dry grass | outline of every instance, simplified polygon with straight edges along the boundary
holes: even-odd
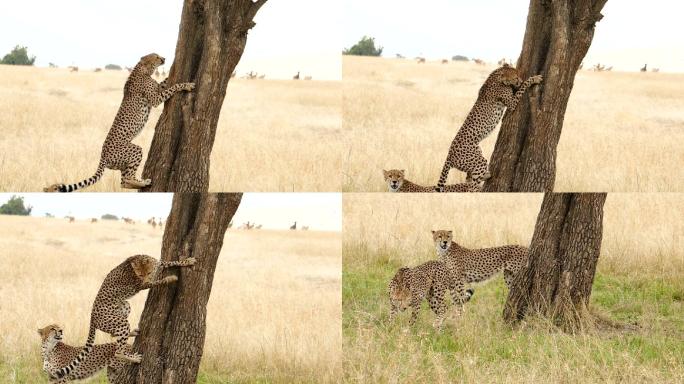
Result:
[[[408,333],[401,332],[409,315],[403,315],[397,323],[388,323],[387,283],[398,267],[417,264],[435,258],[430,229],[453,229],[456,241],[465,246],[474,248],[512,243],[529,244],[542,198],[539,194],[432,195],[345,194],[343,198],[344,219],[343,252],[343,303],[344,377],[346,382],[530,382],[682,382],[684,378],[684,315],[684,194],[617,194],[609,194],[605,205],[603,244],[591,300],[591,308],[607,318],[640,326],[635,332],[599,331],[581,335],[564,334],[540,319],[531,319],[516,330],[503,323],[501,315],[507,291],[500,276],[474,287],[476,292],[461,318],[451,318],[444,333],[437,334],[431,328],[433,317],[425,304],[416,326]]]
[[[343,61],[343,121],[346,137],[344,191],[387,191],[382,179],[381,169],[406,168],[408,179],[420,184],[434,185],[437,181],[450,144],[476,99],[477,91],[486,77],[495,67],[465,63],[451,63],[444,65],[437,63],[418,64],[411,60],[382,59],[344,56]],[[684,179],[675,167],[684,161],[684,111],[682,107],[684,74],[634,73],[580,71],[577,76],[566,114],[557,157],[556,191],[606,191],[627,192],[650,191],[684,191]],[[498,127],[481,145],[486,158],[490,158],[498,133]],[[449,181],[457,182],[465,178],[459,171],[452,171]]]
[[[331,182],[330,176],[342,169],[343,159],[339,143],[341,139],[341,82],[311,81],[246,80],[234,79],[229,84],[220,119],[211,159],[210,191],[340,191],[340,182]],[[84,72],[70,73],[65,69],[30,68],[0,65],[0,113],[3,117],[0,127],[0,186],[3,191],[41,191],[44,186],[57,182],[74,183],[92,175],[97,166],[102,144],[120,104],[127,71]],[[152,138],[154,128],[162,107],[153,110],[146,128],[134,142],[142,147],[146,157]],[[120,172],[108,170],[100,182],[87,191],[120,191]]]
[[[199,383],[268,381],[273,382],[334,382],[341,376],[340,235],[333,232],[245,231],[229,230],[220,258],[208,306],[207,333]],[[0,262],[5,267],[0,288],[2,320],[0,324],[0,382],[34,383],[42,377],[39,339],[34,329],[56,321],[65,329],[66,343],[81,345],[86,337],[92,300],[105,275],[124,258],[137,253],[159,256],[162,231],[143,224],[129,225],[117,222],[88,223],[82,220],[69,225],[66,220],[0,216],[1,247]],[[137,323],[147,294],[142,292],[132,299],[131,324]],[[98,333],[98,342],[108,342],[109,336]]]

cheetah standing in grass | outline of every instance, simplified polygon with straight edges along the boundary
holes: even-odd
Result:
[[[165,59],[157,54],[153,53],[141,58],[140,62],[136,65],[129,76],[124,88],[124,96],[118,112],[103,145],[99,165],[93,176],[77,183],[71,184],[54,184],[43,189],[47,192],[70,192],[95,184],[101,177],[105,168],[121,171],[121,188],[137,189],[151,185],[151,179],[141,180],[136,178],[136,172],[142,160],[142,148],[131,141],[141,132],[148,119],[151,108],[159,105],[168,99],[174,94],[181,91],[191,91],[195,88],[195,83],[179,83],[167,88],[165,79],[160,85],[150,76],[155,72],[156,68],[164,63]]]
[[[119,359],[138,364],[141,360],[140,354],[132,354],[126,350],[126,342],[131,333],[128,318],[130,311],[130,305],[127,300],[142,290],[151,288],[155,286],[164,285],[176,282],[179,278],[175,275],[170,275],[160,279],[160,275],[164,269],[176,266],[183,267],[195,265],[195,258],[189,258],[174,262],[159,261],[148,255],[136,255],[130,257],[111,271],[104,280],[93,304],[88,337],[85,346],[73,360],[54,373],[54,377],[61,378],[67,376],[85,360],[93,349],[96,331],[98,329],[117,337],[117,347],[115,355]]]
[[[437,317],[434,323],[434,328],[441,329],[447,307],[445,301],[445,295],[450,286],[449,270],[444,262],[433,260],[412,268],[402,267],[395,275],[389,283],[388,290],[390,301],[390,321],[394,319],[399,311],[404,311],[410,306],[412,311],[409,325],[415,324],[422,301],[426,298],[429,303],[430,307]],[[473,289],[465,290],[463,295],[459,297],[455,303],[462,304],[468,301],[473,293]]]
[[[504,63],[503,66],[493,71],[480,89],[478,97],[473,107],[467,116],[463,125],[453,140],[451,145],[436,188],[439,191],[443,191],[449,172],[453,167],[466,173],[466,180],[479,184],[490,177],[487,161],[484,157],[478,144],[493,131],[503,116],[505,110],[514,111],[523,95],[531,85],[541,83],[542,75],[533,76],[522,82],[516,69]]]
[[[56,371],[64,367],[70,362],[75,359],[82,348],[75,347],[62,343],[63,331],[59,325],[53,324],[37,330],[41,337],[42,343],[43,370],[53,378]],[[88,356],[77,368],[73,370],[69,376],[66,376],[56,382],[63,383],[71,380],[84,379],[93,376],[102,369],[106,367],[109,381],[112,382],[114,374],[127,363],[114,357],[117,349],[117,343],[109,343],[93,345],[92,351]],[[127,353],[131,353],[131,346],[127,343],[124,348]],[[137,332],[131,332],[130,337],[137,336]]]
[[[406,171],[393,169],[394,170],[383,170],[383,173],[385,181],[388,185],[389,192],[436,192],[435,187],[427,187],[416,184],[406,179],[404,175]],[[444,185],[444,192],[479,192],[481,189],[479,185],[471,182],[464,183],[460,183],[451,185]]]
[[[484,281],[503,270],[506,285],[510,289],[515,275],[526,263],[528,256],[528,248],[517,245],[511,245],[473,250],[462,247],[453,241],[453,233],[449,230],[432,231],[433,240],[440,260],[445,263],[449,270],[452,281],[450,285],[455,291],[456,295],[461,296],[465,294],[465,284]]]

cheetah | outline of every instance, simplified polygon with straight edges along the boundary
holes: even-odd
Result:
[[[383,170],[384,178],[388,185],[389,192],[436,192],[435,188],[418,185],[406,179],[404,175],[406,171],[402,170],[392,169],[391,171]],[[480,185],[470,182],[443,186],[444,188],[444,192],[479,192],[481,189]]]
[[[165,59],[154,52],[142,57],[138,63],[131,72],[124,86],[124,96],[117,114],[102,147],[101,157],[95,174],[91,177],[74,184],[54,184],[44,188],[44,192],[71,192],[95,184],[101,177],[105,168],[121,171],[121,188],[138,189],[151,185],[151,179],[142,180],[136,179],[136,172],[142,160],[142,148],[131,141],[141,132],[148,119],[151,108],[159,105],[164,102],[177,92],[186,91],[192,91],[195,87],[195,83],[180,83],[170,86],[166,86],[166,79],[160,85],[151,76],[158,66],[164,63]]]
[[[135,295],[139,291],[161,285],[171,284],[178,280],[177,275],[171,275],[158,279],[165,268],[177,266],[182,267],[195,265],[195,258],[189,258],[179,261],[159,261],[149,255],[136,255],[128,258],[122,263],[113,269],[105,278],[95,298],[92,309],[89,332],[85,346],[77,356],[67,365],[55,372],[56,378],[61,378],[70,374],[91,353],[97,328],[116,337],[118,346],[115,355],[119,359],[139,364],[142,356],[138,354],[132,354],[124,349],[130,333],[130,327],[127,319],[130,312],[130,305],[127,300]]]
[[[53,379],[56,370],[65,366],[77,356],[81,348],[74,347],[66,344],[61,341],[63,337],[63,331],[58,324],[53,324],[37,330],[41,337],[42,343],[43,370]],[[88,378],[94,375],[106,366],[108,379],[111,383],[115,373],[125,365],[126,363],[114,357],[117,347],[117,343],[94,344],[92,351],[82,363],[67,376],[63,377],[56,382],[60,383],[64,383],[71,380]],[[127,353],[131,353],[132,350],[130,345],[126,344],[124,348]],[[133,337],[137,335],[137,332],[131,332],[129,336]]]
[[[390,301],[390,322],[394,319],[399,311],[404,311],[410,306],[412,311],[409,325],[414,325],[423,299],[427,299],[432,310],[436,315],[436,319],[433,325],[437,330],[441,329],[445,314],[447,309],[444,296],[450,285],[449,269],[442,261],[432,260],[413,268],[401,267],[391,280],[388,286],[388,290]],[[473,293],[473,289],[465,290],[463,295],[454,303],[462,304],[468,301]]]
[[[506,285],[510,289],[516,274],[526,263],[528,256],[528,247],[516,245],[507,245],[498,247],[479,249],[467,249],[453,241],[453,233],[449,230],[432,231],[433,240],[440,260],[446,264],[449,270],[452,281],[450,285],[455,291],[457,295],[463,295],[465,284],[484,281],[503,269],[504,278]]]
[[[473,181],[477,184],[491,177],[486,160],[478,144],[493,131],[500,121],[506,109],[511,112],[515,110],[521,98],[530,86],[541,83],[542,79],[541,75],[532,76],[523,82],[519,76],[517,69],[506,64],[503,66],[493,71],[479,90],[479,95],[473,107],[467,116],[463,125],[456,135],[451,144],[436,188],[439,191],[443,190],[450,170],[456,168],[466,173],[466,181]]]

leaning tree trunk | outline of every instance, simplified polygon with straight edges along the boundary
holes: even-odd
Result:
[[[185,384],[195,383],[203,351],[206,327],[206,306],[210,295],[214,273],[226,230],[241,201],[242,194],[201,194],[186,193],[175,195],[163,238],[162,260],[172,261],[181,258],[194,257],[198,260],[192,268],[180,268],[172,272],[179,275],[179,280],[174,284],[150,289],[140,321],[140,333],[134,344],[134,350],[143,354],[143,361],[139,364],[126,365],[114,380],[116,384],[168,383]]]
[[[143,170],[143,178],[150,178],[153,184],[143,191],[170,192],[207,192],[209,184],[209,163],[218,121],[228,82],[245,49],[248,31],[255,25],[253,19],[265,0],[185,0],[174,61],[170,69],[168,83],[195,82],[196,86],[193,92],[173,96],[165,105],[157,124],[148,157]]]
[[[530,248],[529,258],[525,267],[517,274],[507,299],[504,310],[504,319],[509,322],[517,322],[528,314],[535,314],[549,318],[564,330],[572,332],[582,328],[591,318],[587,310],[601,245],[602,235],[603,207],[606,197],[606,193],[589,193],[571,194],[547,193],[544,198],[536,225]]]
[[[492,192],[532,192],[553,191],[556,168],[556,149],[560,136],[567,104],[573,86],[575,75],[591,44],[596,23],[603,17],[600,12],[607,0],[531,0],[522,50],[516,66],[523,78],[540,73],[544,79],[542,83],[531,88],[528,95],[524,97],[516,111],[505,115],[490,163],[491,178],[484,184],[484,190]]]

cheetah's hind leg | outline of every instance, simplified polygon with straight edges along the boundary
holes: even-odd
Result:
[[[151,179],[140,180],[136,178],[136,172],[142,160],[142,148],[136,144],[129,143],[126,150],[128,157],[125,169],[122,170],[121,181],[121,187],[129,189],[139,189],[151,185]]]

